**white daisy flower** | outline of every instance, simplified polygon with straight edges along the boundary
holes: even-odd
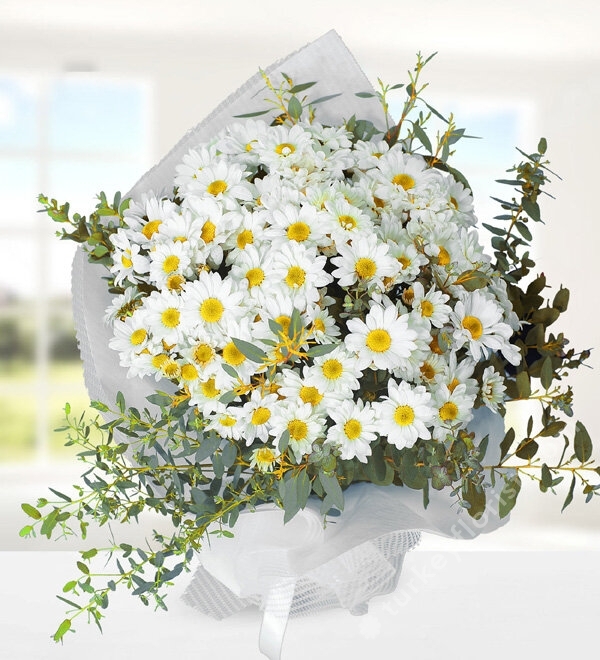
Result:
[[[377,369],[392,370],[401,365],[403,360],[410,357],[412,351],[417,348],[416,340],[418,336],[417,332],[409,328],[407,315],[399,316],[396,307],[391,305],[384,309],[381,305],[374,304],[369,311],[364,321],[353,317],[346,322],[349,333],[345,338],[345,343],[348,350],[357,354],[358,358],[358,368],[363,369],[372,365]]]
[[[128,233],[132,240],[145,248],[149,248],[151,243],[156,240],[155,234],[160,231],[162,224],[179,215],[179,206],[169,199],[159,199],[149,194],[143,194],[139,203],[132,200],[124,214],[124,219],[128,227]]]
[[[149,271],[150,263],[148,258],[140,253],[140,245],[131,242],[127,232],[123,229],[119,229],[116,233],[110,236],[110,240],[116,248],[112,256],[113,264],[109,271],[115,275],[115,286],[121,286],[126,279],[133,283],[137,282],[141,276]]]
[[[494,412],[498,412],[498,407],[504,403],[504,393],[506,389],[503,378],[491,365],[484,370],[482,377],[481,394],[481,398],[485,405]]]
[[[314,206],[305,204],[299,207],[291,204],[287,204],[281,208],[274,210],[270,217],[271,226],[265,230],[265,238],[272,240],[274,244],[287,241],[295,242],[303,245],[308,248],[313,247],[325,246],[331,243],[330,239],[326,238],[323,228],[323,219]]]
[[[280,455],[276,450],[269,445],[265,444],[254,450],[251,457],[250,467],[258,470],[261,472],[271,472]]]
[[[123,320],[115,320],[113,327],[114,336],[109,341],[109,347],[119,353],[121,366],[129,367],[133,357],[143,352],[148,346],[152,344],[152,338],[149,332],[144,310],[141,310],[131,316],[127,317]]]
[[[333,392],[349,395],[351,391],[360,388],[358,379],[362,376],[362,372],[358,367],[357,358],[347,350],[344,345],[340,345],[332,351],[324,356],[316,357],[312,366],[307,370],[319,389],[325,392]]]
[[[315,341],[320,344],[337,343],[341,332],[333,317],[330,314],[324,302],[322,306],[318,305],[311,305],[307,307],[306,315],[310,332],[310,338],[314,338]]]
[[[331,237],[337,245],[342,245],[346,243],[359,233],[369,234],[373,232],[374,226],[370,217],[361,209],[348,202],[345,198],[338,197],[333,200],[325,202],[325,211],[323,214],[323,221],[326,222],[326,231],[330,233]]]
[[[201,271],[198,280],[188,283],[182,296],[182,313],[184,321],[189,328],[202,328],[206,331],[219,335],[227,331],[228,323],[233,320],[241,318],[244,314],[246,308],[243,304],[244,292],[235,290],[233,281],[227,278],[223,280],[217,272]]]
[[[398,384],[391,377],[388,383],[388,396],[381,402],[375,402],[373,406],[378,424],[378,430],[380,434],[387,437],[389,443],[400,449],[413,446],[418,439],[431,439],[431,433],[428,428],[436,411],[431,404],[431,394],[426,391],[425,387],[420,385],[413,387],[406,381],[402,381]]]
[[[215,144],[206,144],[196,149],[191,149],[188,153],[183,156],[182,161],[176,168],[175,184],[180,188],[180,193],[190,189],[197,176],[203,169],[212,165],[217,158],[217,149]]]
[[[273,413],[277,406],[278,398],[277,394],[264,393],[258,389],[252,391],[249,399],[242,408],[241,419],[244,424],[242,435],[248,447],[258,438],[263,442],[267,442],[271,428],[271,420]]]
[[[393,280],[401,268],[396,259],[389,255],[389,248],[387,244],[381,243],[374,234],[361,234],[353,239],[350,245],[337,245],[339,256],[330,260],[337,267],[332,274],[337,279],[340,286],[347,287],[357,284],[358,288],[369,290],[373,288],[383,292],[386,288],[383,280]]]
[[[356,159],[358,167],[362,170],[366,170],[377,166],[381,157],[389,151],[389,144],[384,140],[371,141],[357,141],[354,147],[354,155]]]
[[[150,258],[150,265],[149,280],[159,289],[166,288],[170,290],[177,291],[181,290],[185,281],[184,274],[187,271],[191,261],[189,254],[181,242],[166,242],[158,244],[149,254]]]
[[[426,294],[422,283],[417,281],[412,285],[413,295],[412,308],[417,313],[428,323],[438,328],[443,327],[448,321],[452,308],[446,304],[450,297],[436,289],[434,284]]]
[[[312,453],[312,443],[325,435],[325,421],[323,415],[316,412],[310,403],[287,401],[282,405],[278,406],[271,419],[272,426],[271,433],[274,437],[276,444],[285,431],[289,431],[289,447],[292,451],[297,463],[301,462],[303,455]]]
[[[195,196],[202,196],[219,202],[228,210],[239,208],[239,203],[253,199],[253,187],[245,177],[246,172],[240,164],[227,161],[223,158],[219,158],[197,172],[195,177],[186,183],[186,194],[191,193]]]
[[[503,311],[494,298],[488,297],[479,289],[472,292],[465,292],[462,297],[456,304],[450,319],[454,327],[453,337],[458,349],[466,344],[469,354],[477,361],[484,359],[489,356],[491,352],[501,351],[505,358],[515,365],[520,363],[520,353],[517,347],[511,345],[508,341],[513,333],[512,327],[502,321]]]
[[[448,433],[455,432],[459,429],[464,428],[473,417],[472,411],[475,401],[475,395],[467,393],[467,386],[464,384],[459,384],[451,391],[446,385],[442,385],[434,389],[433,394],[433,401],[436,411],[433,420],[434,427],[432,435],[436,439],[440,441],[444,441]]]
[[[377,423],[375,417],[375,411],[370,404],[359,400],[355,403],[352,399],[344,401],[337,407],[328,413],[334,423],[327,431],[326,442],[341,448],[341,460],[350,460],[356,457],[362,463],[367,463],[368,458],[372,453],[370,444],[377,439]]]
[[[134,286],[130,286],[125,289],[124,293],[119,295],[112,299],[111,303],[107,308],[103,319],[105,324],[110,325],[115,319],[123,320],[134,313],[143,303],[143,296]]]
[[[273,275],[278,284],[283,296],[289,296],[293,301],[294,306],[300,310],[304,310],[308,304],[315,303],[320,299],[318,288],[325,286],[333,280],[332,276],[324,270],[326,263],[326,256],[316,256],[315,249],[308,249],[300,244],[293,242],[289,242],[281,246],[274,256],[273,263]]]
[[[274,127],[257,139],[256,150],[262,162],[272,171],[276,171],[282,174],[291,168],[305,167],[313,164],[314,158],[311,135],[301,124],[296,124],[290,127],[282,125]]]
[[[240,440],[242,436],[242,432],[243,428],[239,420],[239,409],[233,406],[227,406],[221,403],[217,403],[214,409],[206,419],[206,430],[210,431],[214,429],[220,437],[235,440]]]
[[[147,312],[147,321],[150,332],[157,340],[166,342],[168,344],[176,344],[181,341],[188,326],[182,317],[182,300],[180,296],[173,292],[166,291],[164,292],[152,292],[150,296],[144,300],[144,308]]]

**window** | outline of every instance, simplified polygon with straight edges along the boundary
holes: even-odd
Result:
[[[59,242],[54,236],[56,228],[46,214],[38,214],[37,194],[43,193],[62,202],[69,201],[73,210],[86,215],[94,208],[96,194],[103,189],[110,197],[118,190],[125,194],[148,167],[150,159],[150,88],[144,81],[109,78],[96,74],[68,74],[53,78],[0,73],[0,280],[0,462],[43,460],[65,456],[64,435],[53,433],[53,429],[62,425],[62,410],[67,400],[75,411],[83,412],[88,401],[82,378],[82,371],[74,335],[70,298],[70,269],[75,247],[71,242]]]

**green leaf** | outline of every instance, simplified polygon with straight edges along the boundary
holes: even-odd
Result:
[[[552,474],[546,463],[543,463],[541,471],[540,490],[545,493],[552,485],[553,479]]]
[[[260,116],[267,114],[270,110],[261,110],[263,111],[258,111],[237,115],[235,115],[234,118],[250,118]]]
[[[231,337],[231,339],[238,350],[248,359],[259,364],[267,360],[267,354],[259,348],[250,343],[243,340]]]
[[[499,517],[502,518],[506,517],[515,506],[521,487],[521,480],[518,474],[517,474],[507,480],[502,490],[499,502]]]
[[[500,445],[500,462],[502,462],[505,457],[508,453],[515,439],[515,432],[514,428],[509,428],[505,435],[505,436]]]
[[[324,344],[322,345],[316,345],[312,347],[306,352],[307,356],[312,357],[317,357],[325,355],[331,352],[336,348],[336,344]]]
[[[343,510],[344,504],[344,498],[342,490],[336,475],[328,475],[323,472],[319,472],[319,479],[324,489],[332,504],[340,510]]]
[[[545,153],[547,149],[547,142],[546,138],[542,137],[539,141],[537,148],[539,154],[541,155],[545,154]]]
[[[30,517],[36,520],[42,519],[42,515],[36,508],[29,504],[23,503],[21,506],[22,510]]]
[[[86,551],[82,551],[82,557],[84,560],[88,560],[94,557],[98,554],[98,550],[94,548],[93,548]]]
[[[468,509],[469,515],[476,520],[479,520],[485,511],[486,501],[485,489],[482,486],[478,487],[471,481],[467,481],[466,486],[463,490],[463,497],[470,505]]]
[[[585,426],[579,421],[577,421],[575,426],[574,449],[577,459],[583,463],[587,462],[591,457],[593,448],[591,439]]]
[[[288,429],[285,429],[281,436],[280,437],[278,444],[278,450],[282,453],[286,450],[289,444],[290,437],[290,433]]]
[[[569,290],[561,287],[555,296],[552,305],[552,307],[556,309],[562,313],[566,311],[568,307],[569,300],[570,294]]]
[[[54,641],[57,642],[61,641],[64,635],[70,630],[71,626],[71,619],[65,619],[59,626],[53,636]]]
[[[570,505],[573,499],[574,490],[576,482],[575,474],[573,474],[569,490],[562,507],[561,513]]]
[[[19,532],[19,536],[23,538],[29,537],[33,532],[33,526],[29,525],[25,525]]]
[[[334,93],[336,94],[327,95],[310,101],[310,105],[316,105],[327,101],[340,96],[343,94],[339,93]]]
[[[293,86],[289,91],[292,94],[298,94],[298,93],[306,90],[312,87],[316,84],[316,80],[315,82],[301,83]]]
[[[519,444],[514,454],[519,458],[526,460],[533,458],[536,454],[539,448],[539,444],[534,440],[530,438],[524,438]]]
[[[550,357],[546,357],[543,362],[540,374],[541,383],[545,390],[549,389],[552,383],[553,377],[553,371],[552,360]]]
[[[103,403],[99,401],[92,401],[90,404],[91,407],[101,412],[106,412],[109,410],[108,406]]]
[[[116,403],[118,408],[122,415],[123,414],[125,413],[126,406],[124,397],[123,393],[119,391],[117,394],[116,399]]]
[[[359,92],[354,95],[360,98],[371,98],[376,96],[376,94],[372,92]]]
[[[413,122],[413,131],[415,136],[423,145],[431,154],[432,152],[432,146],[430,141],[427,135],[418,122]]]
[[[516,380],[517,387],[520,398],[525,399],[529,398],[531,394],[531,388],[529,375],[526,371],[522,371],[517,375]]]
[[[288,112],[291,117],[295,119],[299,119],[302,113],[302,105],[296,96],[292,96],[288,103]]]
[[[523,198],[521,203],[524,211],[530,217],[537,222],[541,222],[540,210],[537,202],[533,202],[527,198]]]
[[[83,574],[88,575],[89,575],[89,569],[87,565],[80,561],[77,561],[76,564],[79,569]]]
[[[524,239],[528,241],[531,241],[533,237],[529,229],[524,222],[516,222],[515,225],[516,228]]]

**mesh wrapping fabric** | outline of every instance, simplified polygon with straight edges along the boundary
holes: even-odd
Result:
[[[422,493],[402,488],[355,484],[346,491],[344,513],[324,526],[318,503],[310,500],[306,508],[284,527],[282,511],[265,504],[255,512],[243,511],[236,524],[233,539],[211,537],[210,547],[200,553],[200,564],[184,596],[186,603],[216,618],[223,618],[253,604],[265,611],[259,647],[270,659],[279,657],[288,615],[305,615],[329,607],[343,607],[356,614],[364,613],[372,596],[388,593],[396,588],[405,554],[418,543],[421,530],[452,537],[469,538],[494,529],[507,520],[500,521],[494,499],[499,494],[491,488],[487,499],[492,503],[483,519],[477,522],[452,507],[448,493],[433,491],[428,509],[423,510]],[[120,367],[117,353],[107,348],[112,331],[102,320],[111,297],[107,290],[104,267],[90,265],[80,248],[73,263],[72,282],[75,325],[84,366],[84,378],[91,398],[111,404],[120,390],[129,406],[154,410],[145,398],[156,390],[173,391],[169,383],[137,378],[128,380],[126,369]],[[339,123],[353,114],[381,125],[384,119],[377,99],[358,99],[354,93],[372,88],[368,80],[335,31],[328,34],[265,70],[271,75],[282,69],[297,82],[319,81],[312,90],[314,98],[344,92],[341,96],[319,106],[318,118],[323,124]],[[257,73],[195,128],[191,129],[173,149],[133,187],[127,196],[139,200],[144,193],[170,193],[176,166],[187,151],[233,122],[235,115],[264,109],[263,79]],[[494,464],[499,460],[499,444],[504,434],[503,419],[487,410],[481,410],[469,427],[479,440],[489,432],[490,440],[486,457]]]

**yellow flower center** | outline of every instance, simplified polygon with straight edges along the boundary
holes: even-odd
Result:
[[[397,260],[401,265],[403,269],[404,269],[408,268],[411,264],[412,263],[410,259],[408,257],[404,256],[400,256]]]
[[[451,196],[449,201],[451,206],[456,210],[458,210],[458,203],[456,199],[452,196]]]
[[[338,360],[332,358],[325,361],[322,366],[322,372],[325,377],[330,380],[336,380],[342,375],[343,369],[342,363]]]
[[[202,303],[200,307],[200,315],[205,322],[210,323],[216,323],[221,319],[224,311],[224,307],[220,300],[216,298],[207,298]]]
[[[295,146],[289,143],[280,143],[275,148],[275,152],[279,155],[287,156],[295,152],[296,149]]]
[[[157,369],[162,369],[163,366],[169,359],[168,355],[164,354],[160,354],[153,356],[151,362],[153,367]]]
[[[229,342],[223,349],[222,354],[224,361],[228,364],[234,366],[238,366],[244,362],[245,357],[241,351],[237,348],[233,342]]]
[[[362,425],[358,420],[354,419],[349,419],[344,425],[344,432],[346,436],[349,440],[356,440],[360,435],[362,431]]]
[[[373,260],[369,258],[364,257],[357,260],[355,264],[355,271],[359,278],[364,279],[369,279],[373,277],[376,273],[377,269],[377,265]]]
[[[229,415],[225,415],[220,418],[220,422],[222,426],[227,427],[231,427],[235,425],[236,421],[234,417]]]
[[[422,300],[421,303],[421,314],[423,317],[427,317],[427,318],[432,316],[434,311],[434,306],[430,301],[426,300]]]
[[[433,335],[431,343],[430,341],[429,347],[434,354],[441,355],[443,354],[443,351],[439,343],[439,339],[437,335]]]
[[[162,222],[159,218],[148,222],[141,231],[144,236],[149,240],[158,229]]]
[[[448,386],[448,388],[450,392],[454,392],[454,391],[459,384],[460,386],[460,382],[455,376]]]
[[[404,173],[400,173],[395,175],[392,179],[393,184],[401,187],[405,190],[409,190],[415,186],[415,179],[408,174]]]
[[[254,238],[253,233],[250,229],[245,229],[238,234],[236,242],[238,249],[244,249],[249,244],[254,244]]]
[[[282,332],[286,333],[287,335],[291,321],[290,317],[285,315],[281,315],[274,319],[276,323],[280,325],[282,329]]]
[[[412,304],[414,300],[414,291],[413,287],[409,287],[403,291],[402,294],[402,299],[406,305],[412,305]]]
[[[303,242],[309,237],[310,233],[310,227],[305,223],[300,221],[291,224],[288,228],[286,233],[289,240],[292,240],[298,242]]]
[[[444,422],[448,421],[452,421],[457,418],[459,412],[458,408],[455,403],[450,401],[443,404],[443,405],[439,410],[439,416]]]
[[[164,363],[161,368],[162,372],[169,378],[174,378],[180,375],[180,367],[174,359],[168,358]]]
[[[342,215],[338,217],[338,221],[341,227],[346,230],[352,230],[356,228],[358,224],[355,218],[349,215]]]
[[[124,252],[121,257],[121,262],[124,267],[128,269],[133,267],[133,262]],[[130,254],[129,250],[126,254]]]
[[[271,415],[271,411],[264,407],[257,407],[254,411],[251,417],[251,424],[255,426],[260,426],[266,423],[270,419]]]
[[[178,309],[172,308],[167,308],[162,312],[161,317],[161,321],[164,326],[168,328],[174,328],[178,326],[180,322],[180,313]]]
[[[201,238],[206,244],[210,243],[214,240],[216,233],[216,228],[215,224],[211,221],[207,220],[204,224],[201,231]]]
[[[178,274],[173,274],[168,277],[166,281],[166,285],[169,290],[174,291],[180,291],[185,281],[185,279],[182,275]]]
[[[247,271],[246,276],[248,283],[249,288],[260,285],[264,281],[265,277],[264,272],[261,268],[257,267],[258,268],[253,268]]]
[[[166,257],[163,263],[163,271],[167,274],[172,273],[178,269],[180,262],[179,256],[174,255],[170,255]]]
[[[183,380],[190,381],[195,381],[198,377],[198,372],[195,366],[191,364],[186,364],[181,367],[181,376]]]
[[[413,408],[408,405],[400,405],[395,408],[394,414],[394,421],[400,426],[408,426],[412,424],[415,418],[415,414]]]
[[[376,329],[369,332],[366,338],[366,346],[372,351],[378,353],[386,352],[391,346],[391,335],[384,329]]]
[[[324,332],[325,330],[325,325],[322,319],[320,318],[316,318],[313,323],[313,331]]]
[[[306,273],[301,267],[297,266],[293,266],[289,268],[285,281],[288,287],[293,288],[297,288],[301,287],[304,283],[306,278]]]
[[[474,340],[478,340],[482,336],[483,332],[483,326],[481,322],[477,317],[471,316],[465,316],[462,322],[462,327],[469,331],[471,335]]]
[[[302,420],[297,419],[293,419],[288,422],[287,426],[290,436],[290,438],[296,441],[300,441],[307,437],[308,431],[308,425]]]
[[[221,392],[215,386],[215,381],[214,377],[202,383],[200,388],[203,395],[207,398],[213,399],[219,396]]]
[[[302,386],[300,390],[299,395],[301,399],[304,403],[308,403],[314,406],[319,404],[322,400],[323,396],[316,387],[312,386]]]
[[[270,465],[276,458],[275,454],[270,448],[266,447],[262,447],[256,451],[256,456],[255,454],[257,464],[262,465]]]
[[[440,246],[439,247],[439,253],[437,258],[438,262],[439,265],[444,266],[448,265],[450,262],[450,256],[448,252],[444,247]]]
[[[147,336],[146,330],[142,328],[136,330],[131,334],[130,339],[131,345],[138,346],[144,342]]]
[[[198,363],[204,366],[210,362],[213,358],[214,352],[211,346],[203,343],[196,346],[193,352],[193,359]]]
[[[423,377],[427,380],[432,380],[435,378],[436,372],[433,366],[430,363],[426,362],[420,367],[420,371]]]
[[[226,181],[220,180],[215,180],[208,185],[207,190],[208,193],[214,196],[224,193],[227,189],[228,185],[227,185]]]

